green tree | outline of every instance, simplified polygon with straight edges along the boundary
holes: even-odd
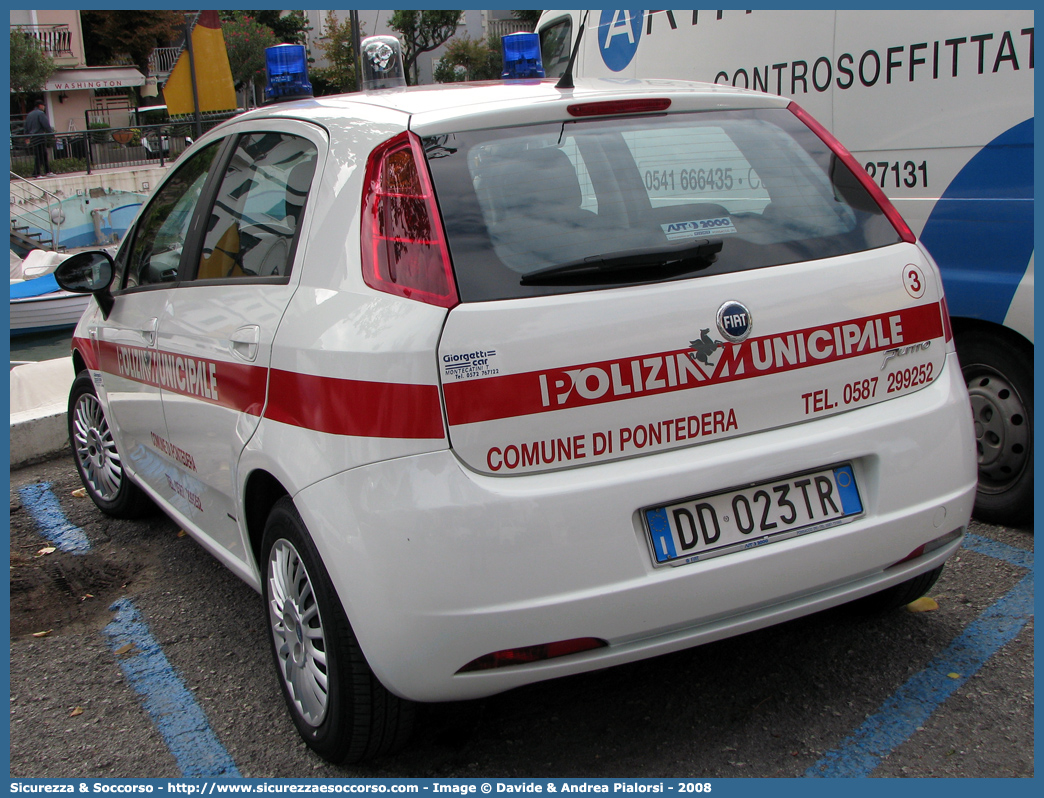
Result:
[[[254,85],[259,82],[263,85],[265,78],[265,48],[276,45],[280,43],[273,31],[250,16],[250,12],[238,11],[229,14],[230,18],[222,21],[222,30],[228,56],[230,69],[236,90],[245,89],[248,97],[254,97]]]
[[[269,29],[275,37],[276,43],[307,44],[307,32],[311,30],[303,11],[284,11],[268,9],[268,10],[219,11],[220,16],[223,23],[230,21],[237,17],[249,17],[259,24]]]
[[[251,15],[261,24],[271,29],[275,35],[279,43],[307,44],[307,33],[312,29],[309,25],[303,11],[297,10],[288,11],[272,10],[258,10],[245,12]]]
[[[407,82],[413,86],[418,82],[417,61],[420,54],[432,51],[444,43],[454,35],[463,12],[459,10],[394,10],[388,26],[400,33],[403,47],[403,64]]]
[[[10,32],[10,72],[11,92],[22,97],[23,101],[30,93],[42,91],[49,77],[56,71],[55,63],[46,53],[36,38],[12,28]]]
[[[334,93],[348,92],[357,90],[358,84],[355,68],[355,59],[350,18],[339,21],[333,11],[327,11],[325,22],[326,35],[325,39],[317,42],[316,46],[326,58],[328,66],[313,70],[313,85],[321,88],[323,92]]]
[[[108,65],[116,62],[122,57],[127,56],[144,74],[148,74],[148,60],[154,48],[170,46],[184,37],[185,14],[181,11],[161,10],[84,10],[80,12],[86,60],[89,65]]]
[[[464,37],[453,39],[447,46],[446,51],[436,65],[433,76],[436,82],[447,83],[468,80],[486,80],[499,78],[502,72],[502,45],[499,37],[491,35],[485,42]]]

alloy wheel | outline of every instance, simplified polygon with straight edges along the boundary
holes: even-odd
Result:
[[[329,683],[327,661],[327,648],[322,621],[310,577],[296,548],[287,539],[279,539],[272,547],[268,561],[269,619],[275,643],[280,673],[301,718],[314,728],[320,726],[326,716],[329,699]]]
[[[123,482],[122,462],[98,399],[93,394],[85,393],[77,398],[73,413],[73,445],[80,470],[85,480],[97,496],[106,502],[115,500]]]

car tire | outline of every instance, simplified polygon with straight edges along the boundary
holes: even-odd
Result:
[[[974,511],[975,517],[985,522],[1013,526],[1022,526],[1031,522],[1033,510],[1033,371],[1032,354],[1027,349],[992,331],[975,328],[957,336],[958,355],[971,399],[979,468],[979,482]]]
[[[97,396],[90,371],[81,371],[74,380],[70,392],[67,419],[69,437],[77,470],[88,495],[106,515],[123,519],[136,519],[155,512],[157,508],[149,497],[126,473],[102,406]]]
[[[389,753],[405,745],[412,731],[415,705],[388,692],[369,668],[328,574],[291,498],[285,496],[276,503],[267,520],[263,541],[263,594],[269,623],[271,648],[283,695],[297,730],[310,748],[326,760],[336,763],[355,762]]]
[[[925,595],[936,584],[945,566],[941,565],[936,568],[879,592],[854,601],[852,607],[860,614],[870,615],[893,611],[909,604]]]

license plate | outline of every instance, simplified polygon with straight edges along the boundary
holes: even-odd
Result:
[[[668,505],[644,509],[643,514],[652,545],[654,560],[656,565],[681,565],[752,548],[846,523],[864,512],[851,464],[845,464],[721,493],[689,499]]]

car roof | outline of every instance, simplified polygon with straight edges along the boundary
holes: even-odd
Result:
[[[577,79],[573,89],[558,89],[554,79],[440,84],[320,97],[268,105],[239,116],[237,120],[280,117],[305,119],[329,127],[340,127],[348,120],[355,118],[388,118],[388,114],[403,114],[402,125],[427,132],[455,122],[469,128],[467,120],[482,120],[489,125],[489,116],[495,116],[497,124],[563,118],[570,103],[655,96],[671,97],[674,107],[684,110],[708,110],[739,107],[781,107],[790,102],[785,98],[722,85],[688,81],[615,79]]]

